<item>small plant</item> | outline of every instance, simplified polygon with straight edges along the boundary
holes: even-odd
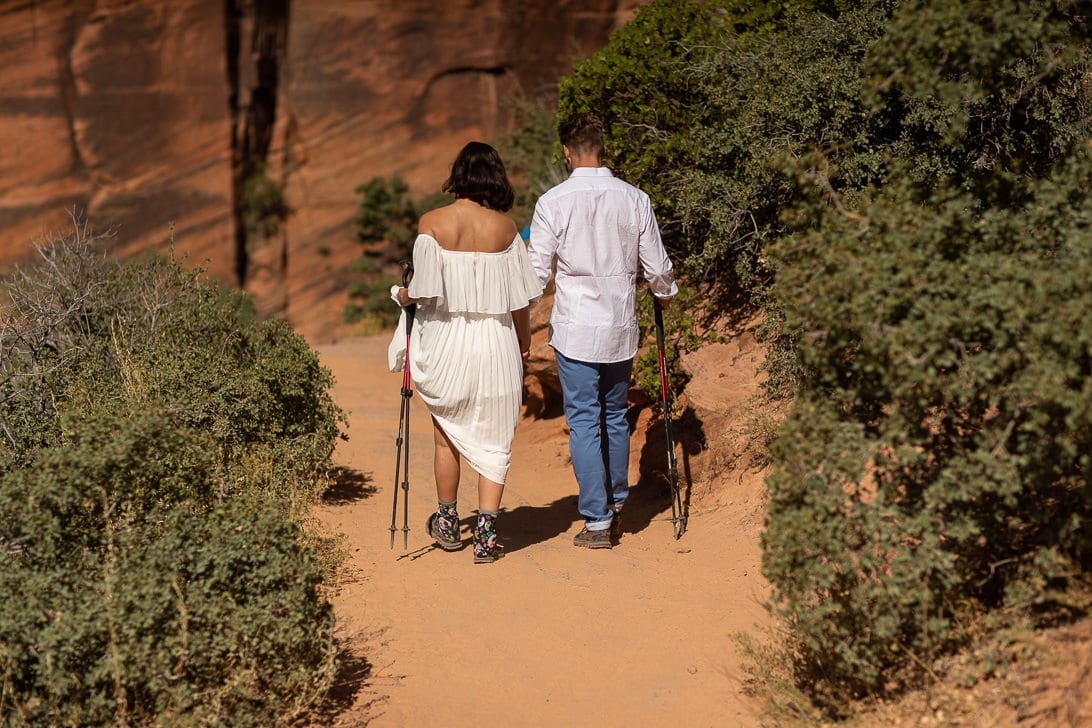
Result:
[[[260,235],[267,238],[276,235],[291,212],[284,197],[282,187],[266,175],[263,167],[257,171],[244,182],[244,196],[246,203],[246,223],[250,235]]]
[[[361,256],[352,262],[352,270],[361,275],[348,289],[349,301],[343,309],[343,319],[348,323],[359,323],[363,333],[369,334],[395,326],[399,316],[399,307],[390,300],[390,286],[401,283],[401,265],[412,257],[412,246],[420,213],[449,202],[450,196],[437,194],[428,196],[423,200],[415,202],[410,199],[408,185],[397,175],[387,179],[376,177],[355,189],[362,197],[354,220],[356,240],[365,246]]]
[[[357,241],[363,243],[371,243],[383,241],[394,243],[404,247],[416,224],[418,212],[408,195],[409,188],[399,175],[387,179],[376,177],[359,186],[355,190],[361,197],[353,222]]]

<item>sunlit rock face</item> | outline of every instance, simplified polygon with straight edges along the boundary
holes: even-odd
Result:
[[[360,253],[351,228],[358,185],[375,176],[402,175],[418,196],[438,189],[457,150],[469,139],[493,140],[510,121],[507,101],[515,92],[547,93],[576,60],[603,46],[611,30],[631,18],[639,0],[559,2],[376,0],[49,0],[0,2],[0,267],[26,257],[34,239],[66,228],[70,211],[85,213],[97,229],[114,228],[116,255],[171,249],[224,283],[251,291],[263,315],[285,315],[313,340],[338,335],[350,260]],[[261,178],[280,189],[280,200],[263,198]]]

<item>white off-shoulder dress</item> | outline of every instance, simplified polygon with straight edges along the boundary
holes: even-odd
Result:
[[[525,307],[541,296],[542,289],[531,267],[525,246],[518,233],[506,250],[499,252],[454,251],[443,249],[433,237],[419,233],[413,248],[414,274],[408,288],[409,297],[419,300],[410,340],[410,371],[415,387],[429,411],[472,469],[499,484],[505,482],[522,398],[523,365],[511,312]]]

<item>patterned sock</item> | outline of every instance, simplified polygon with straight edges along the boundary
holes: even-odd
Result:
[[[455,501],[450,502],[438,501],[438,508],[436,518],[436,524],[439,531],[444,536],[445,540],[453,541],[458,540],[459,522],[456,503]]]
[[[495,549],[497,540],[495,528],[496,512],[486,511],[479,509],[477,524],[474,531],[474,555],[479,557],[491,555]]]

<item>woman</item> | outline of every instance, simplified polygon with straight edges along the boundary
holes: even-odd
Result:
[[[490,563],[501,555],[496,536],[495,521],[501,502],[522,395],[523,362],[530,346],[529,304],[541,296],[541,288],[529,263],[526,248],[513,220],[503,213],[512,208],[514,194],[498,152],[486,143],[470,142],[459,153],[441,190],[455,196],[453,203],[422,215],[413,251],[414,275],[408,287],[397,291],[400,305],[418,304],[411,339],[411,377],[433,418],[435,447],[434,466],[439,509],[428,518],[427,529],[441,549],[461,549],[456,505],[462,457],[478,475],[478,520],[473,532],[474,563]]]

